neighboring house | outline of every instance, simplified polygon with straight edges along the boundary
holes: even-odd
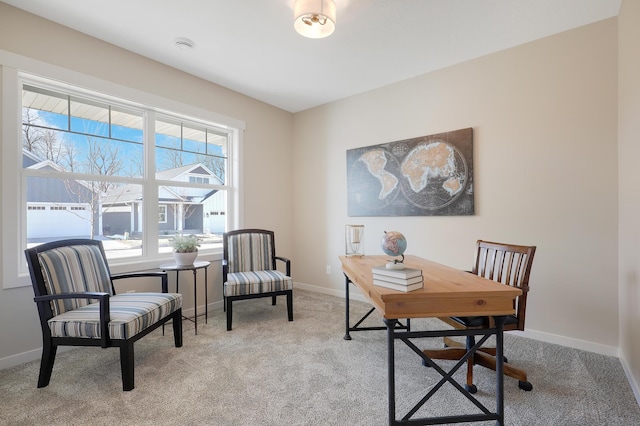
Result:
[[[91,199],[91,190],[80,181],[38,177],[28,177],[26,194],[27,200],[27,239],[32,241],[39,239],[49,239],[63,237],[87,237],[91,235],[91,206],[85,201]],[[30,152],[23,150],[23,167],[35,169],[54,169],[60,171],[61,167],[49,160],[42,160]],[[98,221],[94,220],[95,235],[98,234]]]
[[[39,177],[27,177],[27,238],[31,241],[43,240],[64,237],[89,237],[91,233],[91,205],[87,201],[92,198],[92,191],[81,181]],[[161,186],[159,190],[158,216],[159,220],[159,234],[170,235],[180,231],[192,233],[224,233],[226,205],[225,193],[210,189]],[[129,184],[111,191],[101,198],[101,206],[94,214],[94,236],[101,235],[107,237],[131,235],[142,232],[142,198],[141,185]],[[171,181],[221,184],[220,180],[204,165],[197,163],[157,173],[158,179]],[[23,166],[35,169],[54,169],[60,171],[62,167],[49,160],[42,160],[32,153],[23,150]]]
[[[226,205],[225,193],[214,190],[199,188],[189,188],[166,186],[160,186],[158,197],[158,224],[159,234],[171,235],[177,232],[202,233],[224,233]],[[112,191],[103,200],[101,217],[103,234],[106,236],[131,234],[141,233],[142,196],[141,186],[130,184]],[[209,169],[200,163],[196,163],[156,173],[158,180],[168,181],[222,184],[219,178],[214,175]]]

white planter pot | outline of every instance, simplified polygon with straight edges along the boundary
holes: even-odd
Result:
[[[194,262],[197,257],[198,253],[197,250],[196,252],[182,253],[173,252],[173,256],[176,264],[179,266],[188,266],[193,265]]]

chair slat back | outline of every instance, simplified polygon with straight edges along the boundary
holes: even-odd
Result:
[[[99,246],[95,245],[69,245],[38,252],[37,256],[45,286],[47,294],[56,294],[82,292],[104,292],[113,295],[113,289],[106,260]],[[64,299],[52,302],[53,315],[57,315],[90,303],[89,299]]]
[[[529,290],[529,278],[532,264],[536,249],[536,246],[526,246],[500,243],[478,240],[473,273],[482,277],[521,289],[523,293],[515,301],[516,316],[518,319],[518,324],[517,329],[524,330],[524,326],[527,294]]]
[[[274,235],[272,231],[258,230],[245,230],[243,231],[231,231],[225,234],[223,243],[225,252],[224,255],[228,262],[228,273],[265,270],[272,270],[276,269],[275,262],[275,254]]]

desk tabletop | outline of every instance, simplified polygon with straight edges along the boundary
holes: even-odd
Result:
[[[520,289],[498,283],[470,273],[411,255],[406,255],[404,262],[407,267],[423,270],[424,288],[408,292],[401,292],[373,285],[372,267],[383,265],[388,261],[388,256],[372,256],[354,257],[340,256],[343,272],[363,293],[384,317],[388,319],[459,316],[487,316],[510,315],[515,314],[514,299],[522,293]]]

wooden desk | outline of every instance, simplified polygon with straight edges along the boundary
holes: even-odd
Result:
[[[495,420],[498,425],[504,425],[503,386],[503,332],[504,316],[514,314],[514,300],[522,291],[469,273],[417,257],[408,255],[404,262],[408,267],[422,269],[424,278],[424,288],[404,293],[372,285],[372,267],[387,263],[388,256],[340,257],[345,278],[346,314],[346,340],[351,340],[350,331],[387,329],[388,350],[388,375],[389,425],[418,424],[435,424]],[[424,364],[432,367],[444,377],[406,416],[396,421],[395,404],[395,355],[394,341],[400,339],[422,358]],[[496,371],[496,412],[491,412],[460,384],[453,379],[452,374],[466,364],[466,360],[492,335],[496,335],[497,364]],[[470,335],[484,336],[449,372],[445,371],[413,344],[409,339],[416,338]],[[451,383],[483,412],[479,414],[416,419],[412,417],[445,382]],[[492,316],[495,320],[495,328],[475,330],[410,331],[410,318],[445,317],[449,316]],[[356,285],[374,306],[353,328],[349,324],[349,283]],[[375,308],[383,316],[386,327],[358,327]],[[406,325],[399,324],[399,319],[407,319]]]

